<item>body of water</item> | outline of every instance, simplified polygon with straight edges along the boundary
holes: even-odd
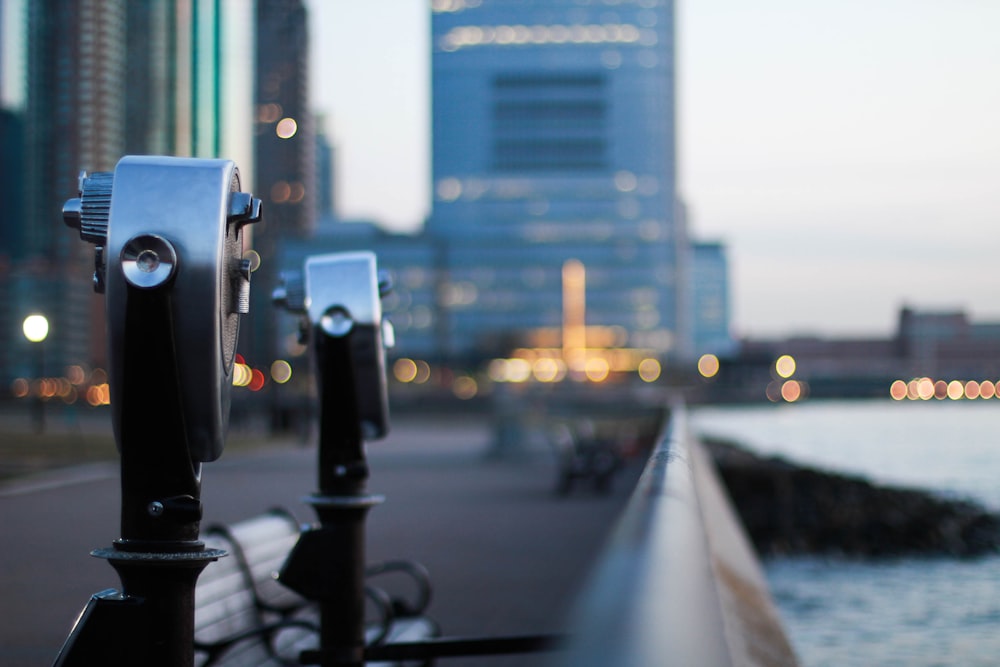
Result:
[[[971,559],[919,558],[865,561],[804,557],[782,558],[764,562],[769,584],[803,667],[897,665],[910,667],[1000,665],[1000,556]],[[730,438],[759,453],[779,455],[796,462],[835,471],[861,475],[880,483],[927,489],[945,495],[972,499],[1000,511],[1000,401],[930,402],[886,401],[812,402],[797,404],[693,408],[691,423],[697,433]]]

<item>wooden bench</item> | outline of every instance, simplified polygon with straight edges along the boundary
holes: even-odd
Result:
[[[197,665],[201,667],[217,665],[257,665],[270,666],[297,664],[300,651],[316,648],[319,624],[318,610],[314,604],[278,582],[277,575],[300,534],[300,526],[291,514],[283,510],[273,511],[229,526],[215,526],[205,530],[204,539],[208,547],[225,549],[230,555],[211,565],[200,576],[196,590],[195,635]],[[366,634],[367,645],[418,641],[439,635],[438,625],[424,615],[431,593],[429,577],[421,566],[405,561],[394,561],[368,567],[368,578],[396,575],[417,589],[409,598],[389,595],[384,589],[370,585],[365,587],[378,620],[370,622]]]

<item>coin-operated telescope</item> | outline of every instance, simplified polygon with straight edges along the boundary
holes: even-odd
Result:
[[[368,252],[348,252],[308,257],[302,270],[286,273],[273,297],[278,305],[300,316],[300,330],[311,351],[320,404],[319,491],[305,499],[316,512],[320,523],[304,530],[280,572],[278,581],[318,604],[320,611],[320,634],[317,648],[300,652],[299,663],[329,667],[363,667],[364,663],[426,664],[438,657],[513,654],[553,649],[562,638],[547,635],[458,638],[424,637],[398,643],[365,645],[364,621],[365,523],[369,509],[383,501],[381,496],[368,494],[365,489],[369,474],[363,442],[384,437],[389,429],[385,351],[395,343],[391,324],[382,317],[381,298],[392,288],[390,279],[377,271],[375,254]]]
[[[319,649],[302,654],[302,663],[359,667],[364,663],[364,618],[365,520],[368,510],[384,498],[366,493],[365,487],[369,474],[363,442],[384,437],[389,429],[385,350],[394,343],[390,323],[382,318],[381,297],[390,288],[388,277],[377,272],[375,255],[370,252],[349,252],[307,257],[303,270],[286,273],[274,296],[276,304],[302,316],[299,329],[310,345],[319,398],[319,432],[318,492],[306,499],[319,517],[319,524],[303,532],[280,574],[280,581],[307,598],[318,602],[321,614]]]
[[[310,346],[320,402],[320,449],[344,450],[345,440],[360,444],[362,440],[380,439],[388,433],[389,425],[385,356],[385,349],[395,344],[391,324],[382,317],[381,298],[391,288],[388,274],[378,272],[375,253],[361,251],[309,256],[301,270],[282,273],[282,282],[273,295],[277,305],[302,316],[300,324],[301,338]],[[342,452],[349,458],[364,459],[361,451]],[[335,469],[326,471],[336,477]]]
[[[94,550],[93,555],[108,559],[120,576],[123,590],[98,593],[91,600],[58,657],[57,665],[105,664],[182,665],[192,664],[194,584],[203,567],[225,553],[207,549],[199,539],[201,463],[217,459],[222,453],[228,421],[233,370],[240,315],[249,309],[250,261],[243,259],[243,227],[261,219],[261,201],[242,191],[238,171],[233,161],[134,156],[121,159],[114,172],[81,175],[79,196],[66,202],[63,213],[66,224],[79,230],[81,238],[96,245],[94,290],[105,294],[112,415],[116,443],[121,456],[121,536],[110,548]]]

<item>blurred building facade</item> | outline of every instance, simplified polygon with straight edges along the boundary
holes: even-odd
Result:
[[[163,154],[204,157],[232,156],[239,163],[246,184],[253,160],[248,140],[253,112],[249,62],[252,46],[253,12],[243,2],[211,0],[151,0],[147,2],[42,0],[27,2],[4,0],[1,14],[8,23],[3,35],[20,35],[23,43],[6,45],[4,52],[21,54],[23,62],[1,62],[0,67],[16,66],[23,71],[19,77],[5,70],[3,81],[15,81],[19,90],[4,90],[2,117],[5,192],[23,192],[23,199],[11,198],[17,214],[6,219],[3,230],[11,232],[0,256],[0,377],[62,376],[69,365],[97,368],[106,365],[103,297],[93,294],[94,249],[62,224],[61,205],[77,191],[79,172],[111,171],[123,154]],[[51,324],[45,345],[45,368],[38,368],[20,327],[25,315],[43,313]]]
[[[626,332],[619,344],[652,349],[662,356],[691,354],[721,341],[729,317],[710,321],[691,306],[710,291],[725,305],[725,256],[700,253],[688,242],[687,225],[675,191],[674,9],[672,0],[640,0],[592,6],[558,0],[433,2],[433,216],[420,235],[393,235],[366,225],[339,224],[336,217],[335,152],[309,110],[308,16],[303,0],[89,0],[0,0],[3,35],[21,35],[22,63],[3,56],[0,71],[23,66],[22,77],[0,76],[0,134],[4,175],[0,182],[10,214],[1,222],[6,242],[0,250],[0,378],[60,375],[68,364],[96,367],[105,364],[103,297],[92,294],[93,249],[62,224],[60,207],[76,190],[79,171],[110,171],[125,153],[234,158],[240,167],[244,187],[263,199],[265,220],[250,231],[260,262],[253,278],[251,317],[244,320],[239,349],[257,366],[286,355],[286,326],[269,302],[279,269],[300,264],[305,253],[370,248],[397,278],[385,306],[399,333],[399,354],[453,363],[502,353],[532,330],[558,328],[562,321],[562,265],[578,259],[586,268],[586,323]],[[20,323],[31,312],[43,312],[51,322],[44,371],[34,368]]]
[[[316,214],[317,226],[325,218],[337,218],[336,155],[336,150],[331,137],[326,128],[327,118],[321,115],[315,118],[315,165],[316,199]]]
[[[695,354],[731,355],[736,349],[736,343],[730,330],[730,298],[728,261],[723,243],[699,241],[690,244],[690,314],[693,330],[692,337]]]
[[[10,293],[4,301],[9,314],[4,323],[4,349],[15,354],[7,361],[26,376],[60,374],[66,365],[104,362],[102,303],[92,290],[94,251],[62,224],[61,209],[66,198],[75,195],[80,170],[101,171],[111,170],[124,150],[125,50],[126,4],[119,0],[79,3],[44,0],[26,3],[24,15],[26,76],[24,80],[23,141],[20,181],[25,195],[20,242],[9,250],[11,257]],[[33,358],[19,326],[28,313],[41,313],[50,321],[43,368],[24,365]]]
[[[259,267],[254,273],[251,294],[251,317],[244,321],[240,339],[240,349],[253,363],[264,363],[281,355],[277,345],[277,315],[269,297],[277,283],[279,244],[284,239],[306,238],[314,231],[317,217],[316,136],[309,104],[308,78],[309,72],[308,54],[309,36],[308,14],[302,0],[256,0],[254,67],[254,135],[255,193],[264,203],[264,220],[253,228],[253,246],[260,259]]]
[[[707,395],[714,400],[759,400],[766,397],[781,401],[780,385],[786,381],[801,383],[804,394],[815,398],[842,398],[887,397],[893,391],[893,398],[929,399],[1000,398],[1000,322],[974,322],[962,309],[920,310],[905,305],[899,310],[896,331],[889,337],[828,338],[813,336],[802,336],[774,339],[743,339],[712,379]],[[783,357],[792,358],[791,374],[777,374],[776,361]]]
[[[302,270],[306,257],[317,254],[351,251],[372,251],[376,253],[378,268],[388,272],[392,280],[392,289],[382,300],[383,311],[393,326],[396,334],[396,345],[390,353],[390,358],[407,357],[436,361],[446,361],[440,351],[437,333],[434,326],[438,311],[438,288],[444,273],[439,249],[427,234],[412,235],[388,233],[371,222],[357,221],[345,222],[330,216],[322,217],[315,233],[308,238],[283,240],[279,266],[283,271]],[[294,344],[295,319],[285,314],[280,316],[279,352],[284,355],[298,356],[304,351]]]
[[[516,344],[527,330],[560,327],[562,316],[562,266],[568,260],[580,260],[586,269],[586,325],[621,328],[627,335],[626,345],[653,349],[661,355],[688,355],[692,346],[690,317],[681,304],[687,278],[682,271],[686,237],[675,214],[676,191],[674,10],[672,0],[585,5],[561,0],[433,2],[432,30],[433,210],[427,231],[440,248],[445,277],[440,286],[440,319],[436,324],[443,353],[450,357],[476,356],[479,351]]]

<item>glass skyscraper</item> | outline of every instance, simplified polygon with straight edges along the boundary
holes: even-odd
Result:
[[[8,304],[12,315],[4,332],[13,350],[28,350],[18,329],[19,321],[30,312],[42,312],[50,321],[42,375],[60,375],[69,364],[104,363],[102,303],[91,287],[95,251],[62,225],[62,204],[77,192],[79,171],[111,171],[124,150],[125,50],[126,11],[123,0],[103,0],[87,3],[41,0],[27,3],[26,22],[27,47],[23,169],[25,201],[21,246],[12,253],[16,258],[10,276],[11,298]],[[11,364],[18,372],[39,372],[13,359]]]
[[[20,196],[2,227],[9,242],[0,249],[0,377],[6,385],[16,376],[60,376],[69,365],[100,367],[106,363],[103,298],[93,293],[90,278],[94,268],[94,251],[62,224],[61,205],[77,191],[79,171],[111,171],[124,153],[235,158],[247,182],[253,156],[249,148],[252,129],[252,8],[240,0],[91,0],[85,3],[68,0],[0,1],[3,38],[17,38],[18,44],[4,44],[0,73],[5,87],[0,102],[19,101],[18,107],[0,110],[0,130],[7,177],[4,192],[16,190]],[[31,348],[20,329],[25,315],[42,312],[50,322],[43,370],[32,364]]]
[[[586,269],[586,324],[620,331],[616,344],[653,349],[663,356],[689,353],[690,340],[681,257],[687,251],[686,235],[675,215],[675,97],[674,8],[672,0],[434,0],[432,24],[433,211],[427,232],[440,244],[446,277],[438,292],[442,309],[437,329],[446,355],[458,358],[521,343],[531,331],[558,329],[562,320],[562,265],[577,259]]]
[[[270,296],[277,283],[279,247],[283,240],[306,237],[315,229],[317,213],[316,149],[314,125],[309,107],[308,74],[309,25],[307,8],[302,0],[255,0],[254,133],[255,192],[264,202],[264,220],[253,229],[253,248],[261,257],[260,267],[254,274],[254,287],[251,293],[251,311],[253,315],[241,331],[240,350],[251,363],[267,363],[280,353],[276,340],[280,315],[272,306]]]

